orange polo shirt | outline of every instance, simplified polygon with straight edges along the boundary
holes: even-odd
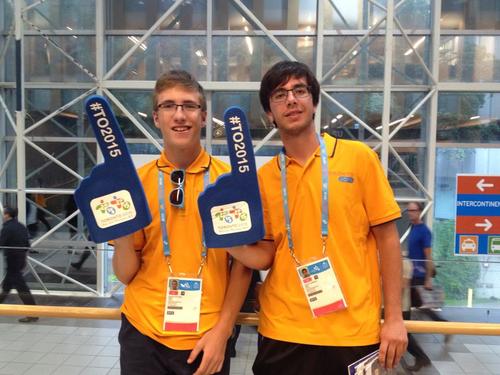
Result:
[[[171,348],[179,350],[192,350],[199,338],[216,324],[222,307],[229,278],[228,256],[224,249],[208,249],[208,258],[202,272],[202,298],[199,331],[194,333],[167,332],[162,330],[167,282],[169,271],[163,250],[158,198],[158,174],[160,169],[164,174],[166,215],[168,237],[170,244],[172,269],[175,274],[184,273],[195,278],[201,262],[202,244],[202,225],[198,210],[197,201],[199,195],[204,189],[204,172],[209,168],[210,183],[214,182],[219,175],[226,173],[230,170],[226,164],[202,151],[194,162],[187,168],[184,186],[185,196],[185,205],[183,210],[169,205],[169,194],[171,190],[170,173],[175,169],[163,153],[160,158],[145,165],[138,170],[139,177],[143,185],[153,220],[148,226],[134,234],[134,248],[141,251],[142,262],[138,272],[125,289],[125,297],[121,310],[133,326],[143,334]]]
[[[332,263],[347,303],[348,308],[317,318],[313,318],[296,271],[296,266],[290,254],[285,227],[279,163],[277,156],[259,169],[259,180],[263,204],[266,230],[266,238],[274,241],[276,249],[275,260],[260,292],[260,317],[259,332],[266,337],[283,341],[306,344],[332,346],[359,346],[379,343],[381,299],[381,284],[376,243],[370,227],[400,218],[400,211],[376,153],[360,142],[336,139],[324,134],[328,158],[329,181],[328,186],[329,208],[328,236],[326,254]],[[302,264],[310,262],[312,258],[322,258],[321,223],[321,162],[318,148],[304,166],[287,157],[287,181],[292,234],[296,255]]]

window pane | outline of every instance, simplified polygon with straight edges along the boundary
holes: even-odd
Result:
[[[332,70],[344,56],[358,41],[362,37],[348,36],[324,37],[323,60],[324,84],[346,85],[355,84],[374,84],[383,82],[384,64],[384,41],[382,37],[370,37],[365,40],[357,50],[353,51],[343,64]]]
[[[70,57],[66,56],[44,38],[38,36],[34,37],[24,37],[25,44],[24,48],[25,56],[25,77],[26,81],[50,82],[59,82],[92,81],[92,78],[83,69],[88,70],[93,76],[95,72],[95,38],[84,36],[50,36],[51,40]]]
[[[500,82],[500,37],[490,36],[442,36],[440,44],[440,57],[439,73],[441,81],[485,82]]]
[[[497,0],[464,0],[460,1],[454,0],[442,0],[441,21],[441,29],[455,29],[462,30],[466,29],[473,30],[481,29],[500,30],[500,2]]]
[[[324,26],[325,30],[347,29],[359,30],[357,29],[367,29],[376,24],[379,20],[385,16],[385,12],[381,9],[368,1],[337,0],[339,1],[324,1]],[[386,0],[381,0],[377,2],[383,6],[386,6]]]
[[[2,105],[0,108],[0,142],[3,136],[14,136],[15,134],[14,127],[15,129],[15,102],[16,98],[15,96],[16,92],[15,89],[0,89],[0,94],[5,103],[8,110],[8,114],[10,115],[10,120],[7,114]]]
[[[257,92],[250,92],[246,93],[236,92],[225,92],[221,93],[214,93],[212,96],[212,105],[213,117],[217,120],[223,121],[224,111],[231,106],[238,106],[243,109],[247,117],[247,121],[249,125],[251,136],[253,141],[259,140],[263,138],[273,129],[273,125],[269,123],[261,107]],[[226,150],[227,148],[224,127],[214,120],[212,124],[212,129],[214,144],[222,144]],[[222,154],[227,154],[227,152]]]
[[[153,137],[159,140],[161,139],[161,134],[158,128],[154,124],[152,116],[152,100],[153,90],[148,91],[130,90],[112,90],[112,94],[121,102],[134,117],[136,121],[140,123]],[[132,138],[137,139],[146,139],[146,137],[126,115],[113,104],[112,103],[112,108],[116,116],[125,137],[128,139]]]
[[[31,126],[37,123],[53,112],[84,93],[84,91],[76,90],[42,89],[32,89],[26,91],[26,117],[25,126],[30,136],[49,136],[58,137],[93,136],[91,129],[83,123],[83,106],[84,99],[74,104],[34,129],[30,130]]]
[[[304,0],[297,0],[293,1],[283,0],[268,0],[266,1],[243,1],[245,5],[262,24],[269,30],[288,30],[313,31],[316,27],[316,1]],[[251,20],[242,14],[245,14],[240,10],[232,2],[225,0],[214,0],[213,9],[213,21],[215,30],[243,30]]]
[[[113,79],[126,80],[155,80],[165,71],[176,69],[183,69],[188,71],[201,81],[206,80],[207,61],[206,56],[206,37],[188,36],[152,36],[142,43],[113,76]],[[108,37],[108,69],[111,69],[121,58],[125,53],[137,43],[142,35],[131,36],[116,36]]]
[[[147,30],[176,2],[172,0],[112,0],[105,2],[106,6],[106,29],[109,30]],[[159,27],[160,30],[201,30],[206,29],[206,0],[192,0],[182,2],[176,9]]]
[[[78,178],[57,164],[51,159],[44,155],[38,150],[27,144],[26,149],[26,184],[27,188],[35,188],[40,187],[40,180],[44,188],[50,188],[73,189],[79,185],[80,181]],[[96,163],[95,157],[96,153],[95,143],[84,144],[80,145],[74,142],[68,142],[60,140],[49,142],[38,141],[35,137],[33,143],[69,168],[83,177],[89,174],[91,169]]]
[[[260,81],[265,72],[273,65],[277,62],[286,59],[286,57],[277,46],[270,41],[268,37],[250,37],[214,37],[213,41],[214,51],[214,75],[213,79],[217,81]],[[282,45],[300,61],[305,63],[311,67],[314,66],[314,50],[315,38],[309,37],[280,37],[278,39]]]
[[[420,147],[397,147],[396,150],[399,156],[409,168],[412,172],[414,176],[412,176],[395,156],[392,152],[389,154],[388,177],[390,183],[396,196],[408,198],[424,198],[424,193],[419,187],[415,180],[415,178],[424,185],[425,175],[426,148]]]
[[[456,174],[500,175],[500,150],[484,148],[438,148],[436,155],[436,184],[434,204],[434,232],[433,251],[438,259],[448,260],[442,272],[438,270],[438,277],[441,272],[448,284],[447,296],[459,300],[457,304],[464,305],[468,287],[474,291],[475,303],[487,306],[495,301],[500,286],[499,281],[499,266],[495,263],[498,257],[497,255],[485,255],[480,257],[483,263],[479,263],[478,256],[458,257],[454,256],[454,245],[456,240],[455,227],[456,201]],[[455,280],[458,272],[461,276],[459,288]]]
[[[498,143],[500,140],[500,93],[494,93],[476,92],[474,93],[440,93],[438,102],[437,135],[437,141],[450,141],[466,143],[476,142],[489,143]]]
[[[404,37],[394,37],[393,65],[392,78],[394,84],[425,84],[429,82],[429,77],[412,49]],[[409,36],[413,47],[418,53],[425,63],[429,69],[429,47],[430,38],[427,36]]]
[[[396,9],[395,13],[397,17],[404,29],[414,30],[415,29],[429,29],[431,20],[431,0],[407,0],[400,6]],[[398,1],[394,3],[397,5]]]
[[[87,29],[94,30],[96,17],[95,10],[95,0],[87,0],[83,4],[81,0],[52,0],[50,1],[44,1],[29,10],[25,15],[28,22],[24,25],[29,29],[33,29],[30,23],[43,30],[78,30]]]
[[[325,97],[323,95],[321,99],[322,105],[321,122],[323,131],[326,131],[331,134],[342,138],[362,140],[376,139],[372,134],[355,119],[350,116]],[[361,92],[349,93],[329,92],[329,95],[339,102],[365,123],[373,130],[377,133],[376,127],[380,125],[381,121],[383,104],[383,97],[381,92]]]

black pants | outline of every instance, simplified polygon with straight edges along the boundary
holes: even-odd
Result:
[[[2,292],[0,295],[0,303],[2,303],[8,295],[12,289],[16,289],[20,297],[24,304],[29,305],[34,305],[36,304],[32,295],[25,281],[21,270],[15,270],[7,269],[6,275],[2,284]]]
[[[319,375],[346,374],[348,366],[356,361],[380,348],[378,344],[366,346],[350,347],[328,346],[322,346],[299,344],[275,340],[259,335],[258,344],[258,353],[252,368],[255,375],[303,375],[310,374]]]
[[[165,346],[158,342],[142,334],[128,321],[126,317],[122,314],[122,323],[118,337],[120,345],[120,359],[121,375],[190,375],[194,373],[201,363],[203,353],[200,353],[193,363],[187,365],[187,360],[192,350],[175,350]],[[226,354],[222,370],[216,374],[225,375],[230,375],[230,358],[227,352],[228,346],[226,346]]]
[[[417,360],[421,360],[425,362],[430,362],[430,359],[423,350],[418,343],[412,334],[408,333],[408,342],[407,351]],[[406,321],[411,319],[411,312],[409,311],[404,311],[403,313],[403,317]]]

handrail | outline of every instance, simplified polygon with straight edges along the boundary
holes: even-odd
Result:
[[[35,316],[40,317],[63,318],[115,320],[120,320],[120,310],[116,308],[84,307],[53,306],[41,305],[22,305],[0,304],[0,316]],[[405,321],[406,328],[411,333],[429,333],[450,334],[481,335],[500,336],[500,324],[496,323],[447,322],[423,321]],[[237,320],[237,324],[256,326],[259,319],[257,313],[240,313]]]

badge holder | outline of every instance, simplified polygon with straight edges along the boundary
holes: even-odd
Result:
[[[185,274],[172,274],[168,277],[163,324],[163,330],[170,332],[195,332],[199,330],[202,290],[202,279],[200,278]]]
[[[311,261],[306,264],[297,266],[296,270],[313,316],[315,318],[335,312],[346,308],[347,304],[328,256],[323,258]]]

